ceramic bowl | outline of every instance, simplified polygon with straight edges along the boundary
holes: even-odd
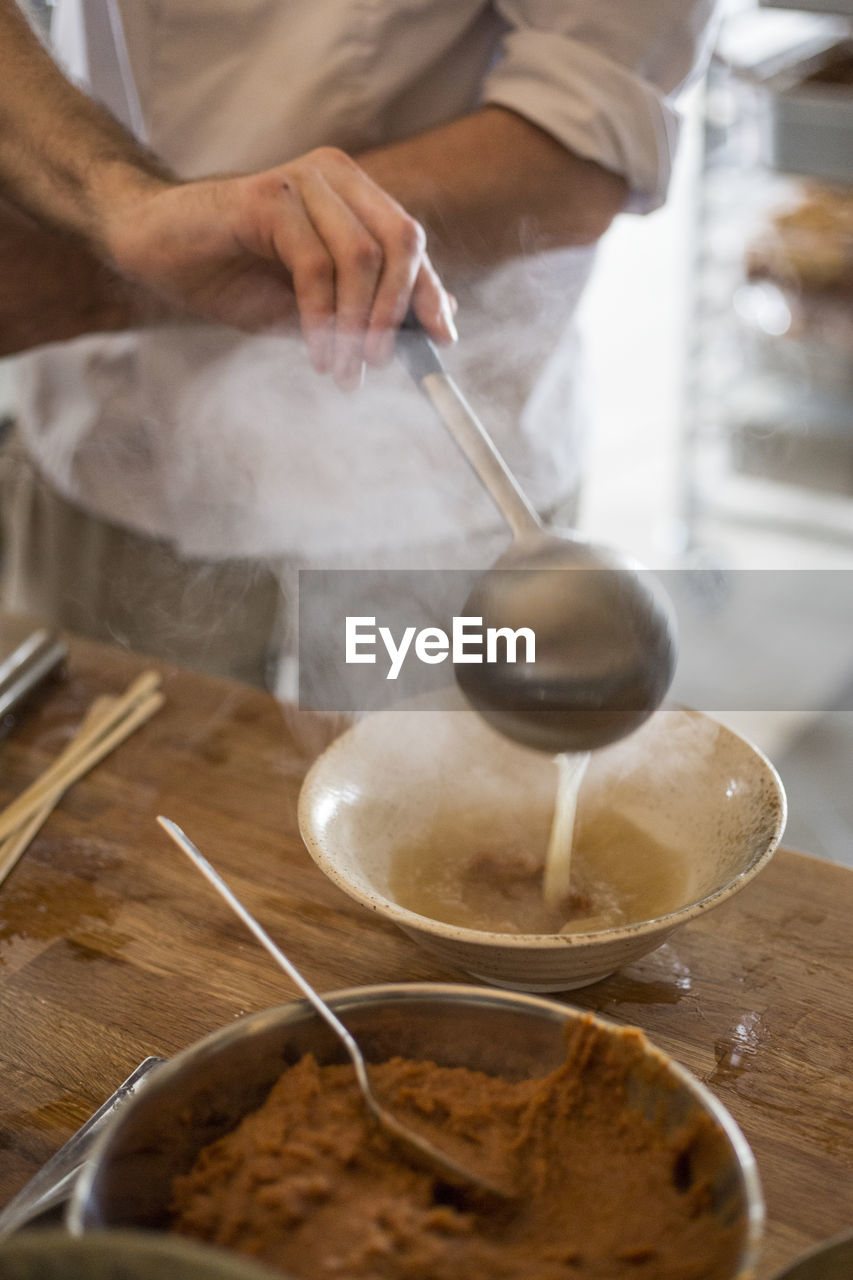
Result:
[[[176,1237],[163,1237],[135,1231],[94,1232],[81,1239],[71,1238],[66,1231],[37,1229],[17,1235],[0,1244],[0,1275],[5,1280],[173,1280],[276,1280],[282,1280],[282,1275],[225,1251]]]
[[[94,1147],[73,1192],[67,1223],[74,1234],[114,1229],[159,1231],[168,1226],[172,1180],[190,1168],[201,1148],[233,1129],[243,1116],[257,1108],[284,1069],[310,1051],[321,1064],[347,1060],[342,1045],[306,1000],[249,1015],[213,1033],[149,1073],[142,1087],[116,1113]],[[543,1076],[565,1062],[567,1026],[589,1016],[555,1001],[478,987],[423,983],[356,988],[326,997],[360,1045],[368,1062],[382,1062],[395,1055],[478,1070],[516,1080]],[[754,1158],[740,1130],[720,1102],[689,1073],[643,1038],[639,1055],[629,1050],[630,1072],[612,1091],[613,1108],[637,1110],[664,1135],[682,1133],[697,1120],[690,1152],[691,1177],[702,1179],[720,1232],[734,1233],[735,1255],[723,1280],[747,1280],[755,1263],[763,1227],[763,1202]],[[590,1019],[610,1037],[625,1043],[625,1029],[601,1019]]]
[[[818,1246],[775,1277],[774,1280],[849,1280],[853,1273],[853,1234],[846,1233]]]
[[[503,739],[473,712],[452,708],[433,710],[395,710],[368,715],[334,742],[310,768],[299,798],[299,826],[310,856],[333,882],[362,905],[394,923],[439,960],[489,983],[527,992],[555,992],[593,984],[659,946],[675,930],[740,892],[770,860],[785,827],[786,801],[780,779],[768,760],[743,738],[706,715],[682,708],[663,708],[630,738],[594,753],[582,787],[579,815],[614,810],[664,845],[673,868],[668,906],[653,917],[583,933],[529,933],[491,932],[435,919],[400,904],[395,895],[395,861],[403,847],[434,841],[459,850],[460,857],[477,848],[502,847],[510,840],[544,858],[554,805],[556,774],[553,759]]]

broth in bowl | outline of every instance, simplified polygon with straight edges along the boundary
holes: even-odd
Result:
[[[474,831],[460,833],[458,826],[402,845],[393,855],[388,880],[391,897],[402,906],[426,917],[471,929],[518,934],[546,934],[590,932],[657,918],[677,909],[686,900],[685,868],[679,854],[616,810],[605,810],[587,815],[580,813],[573,836],[571,890],[559,905],[549,906],[543,890],[545,853],[529,838],[481,846]]]

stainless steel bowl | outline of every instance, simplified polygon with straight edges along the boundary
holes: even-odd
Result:
[[[72,1196],[67,1223],[73,1233],[108,1227],[166,1228],[169,1201],[173,1177],[189,1170],[201,1148],[235,1127],[243,1116],[259,1106],[284,1069],[310,1050],[322,1064],[346,1060],[340,1041],[305,1001],[254,1013],[208,1036],[152,1072],[138,1093],[119,1111],[95,1147]],[[351,989],[328,996],[328,1001],[357,1038],[369,1062],[399,1055],[521,1079],[544,1075],[565,1061],[565,1024],[589,1015],[551,1000],[485,988],[436,984],[402,984]],[[714,1209],[722,1228],[738,1222],[743,1230],[740,1254],[730,1280],[747,1280],[754,1266],[763,1224],[763,1204],[754,1158],[739,1128],[716,1098],[684,1069],[651,1046],[629,1080],[630,1102],[668,1134],[700,1112],[712,1121],[693,1157],[713,1189]],[[598,1020],[614,1036],[622,1032],[616,1025]]]

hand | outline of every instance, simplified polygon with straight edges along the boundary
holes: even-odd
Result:
[[[454,341],[453,306],[426,254],[424,229],[346,154],[333,148],[323,148],[259,174],[180,183],[118,167],[99,194],[103,210],[101,242],[120,272],[142,284],[170,304],[192,314],[252,331],[269,330],[298,318],[314,365],[319,372],[332,372],[339,385],[348,389],[360,384],[364,362],[378,367],[392,359],[396,331],[411,305],[427,332],[441,344]]]

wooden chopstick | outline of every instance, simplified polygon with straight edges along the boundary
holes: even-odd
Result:
[[[25,823],[0,843],[0,886],[12,870],[41,827],[55,807],[56,800],[44,805]],[[102,696],[93,703],[74,737],[57,759],[65,762],[74,755],[82,739],[92,736],[111,709],[114,699]]]
[[[135,681],[121,697],[111,700],[111,704],[87,731],[81,730],[65,751],[43,774],[0,814],[0,842],[31,822],[42,808],[54,805],[69,787],[98,763],[159,709],[165,700],[159,690],[160,676],[155,672],[146,672]]]
[[[55,765],[0,815],[0,839],[5,838],[31,817],[41,806],[57,801],[71,785],[88,772],[158,710],[164,704],[163,694],[155,693],[133,708],[111,732],[98,738],[86,751],[75,750],[74,756],[64,765]]]
[[[33,818],[26,824],[0,844],[0,887],[11,872],[55,806],[50,805],[37,812]]]

